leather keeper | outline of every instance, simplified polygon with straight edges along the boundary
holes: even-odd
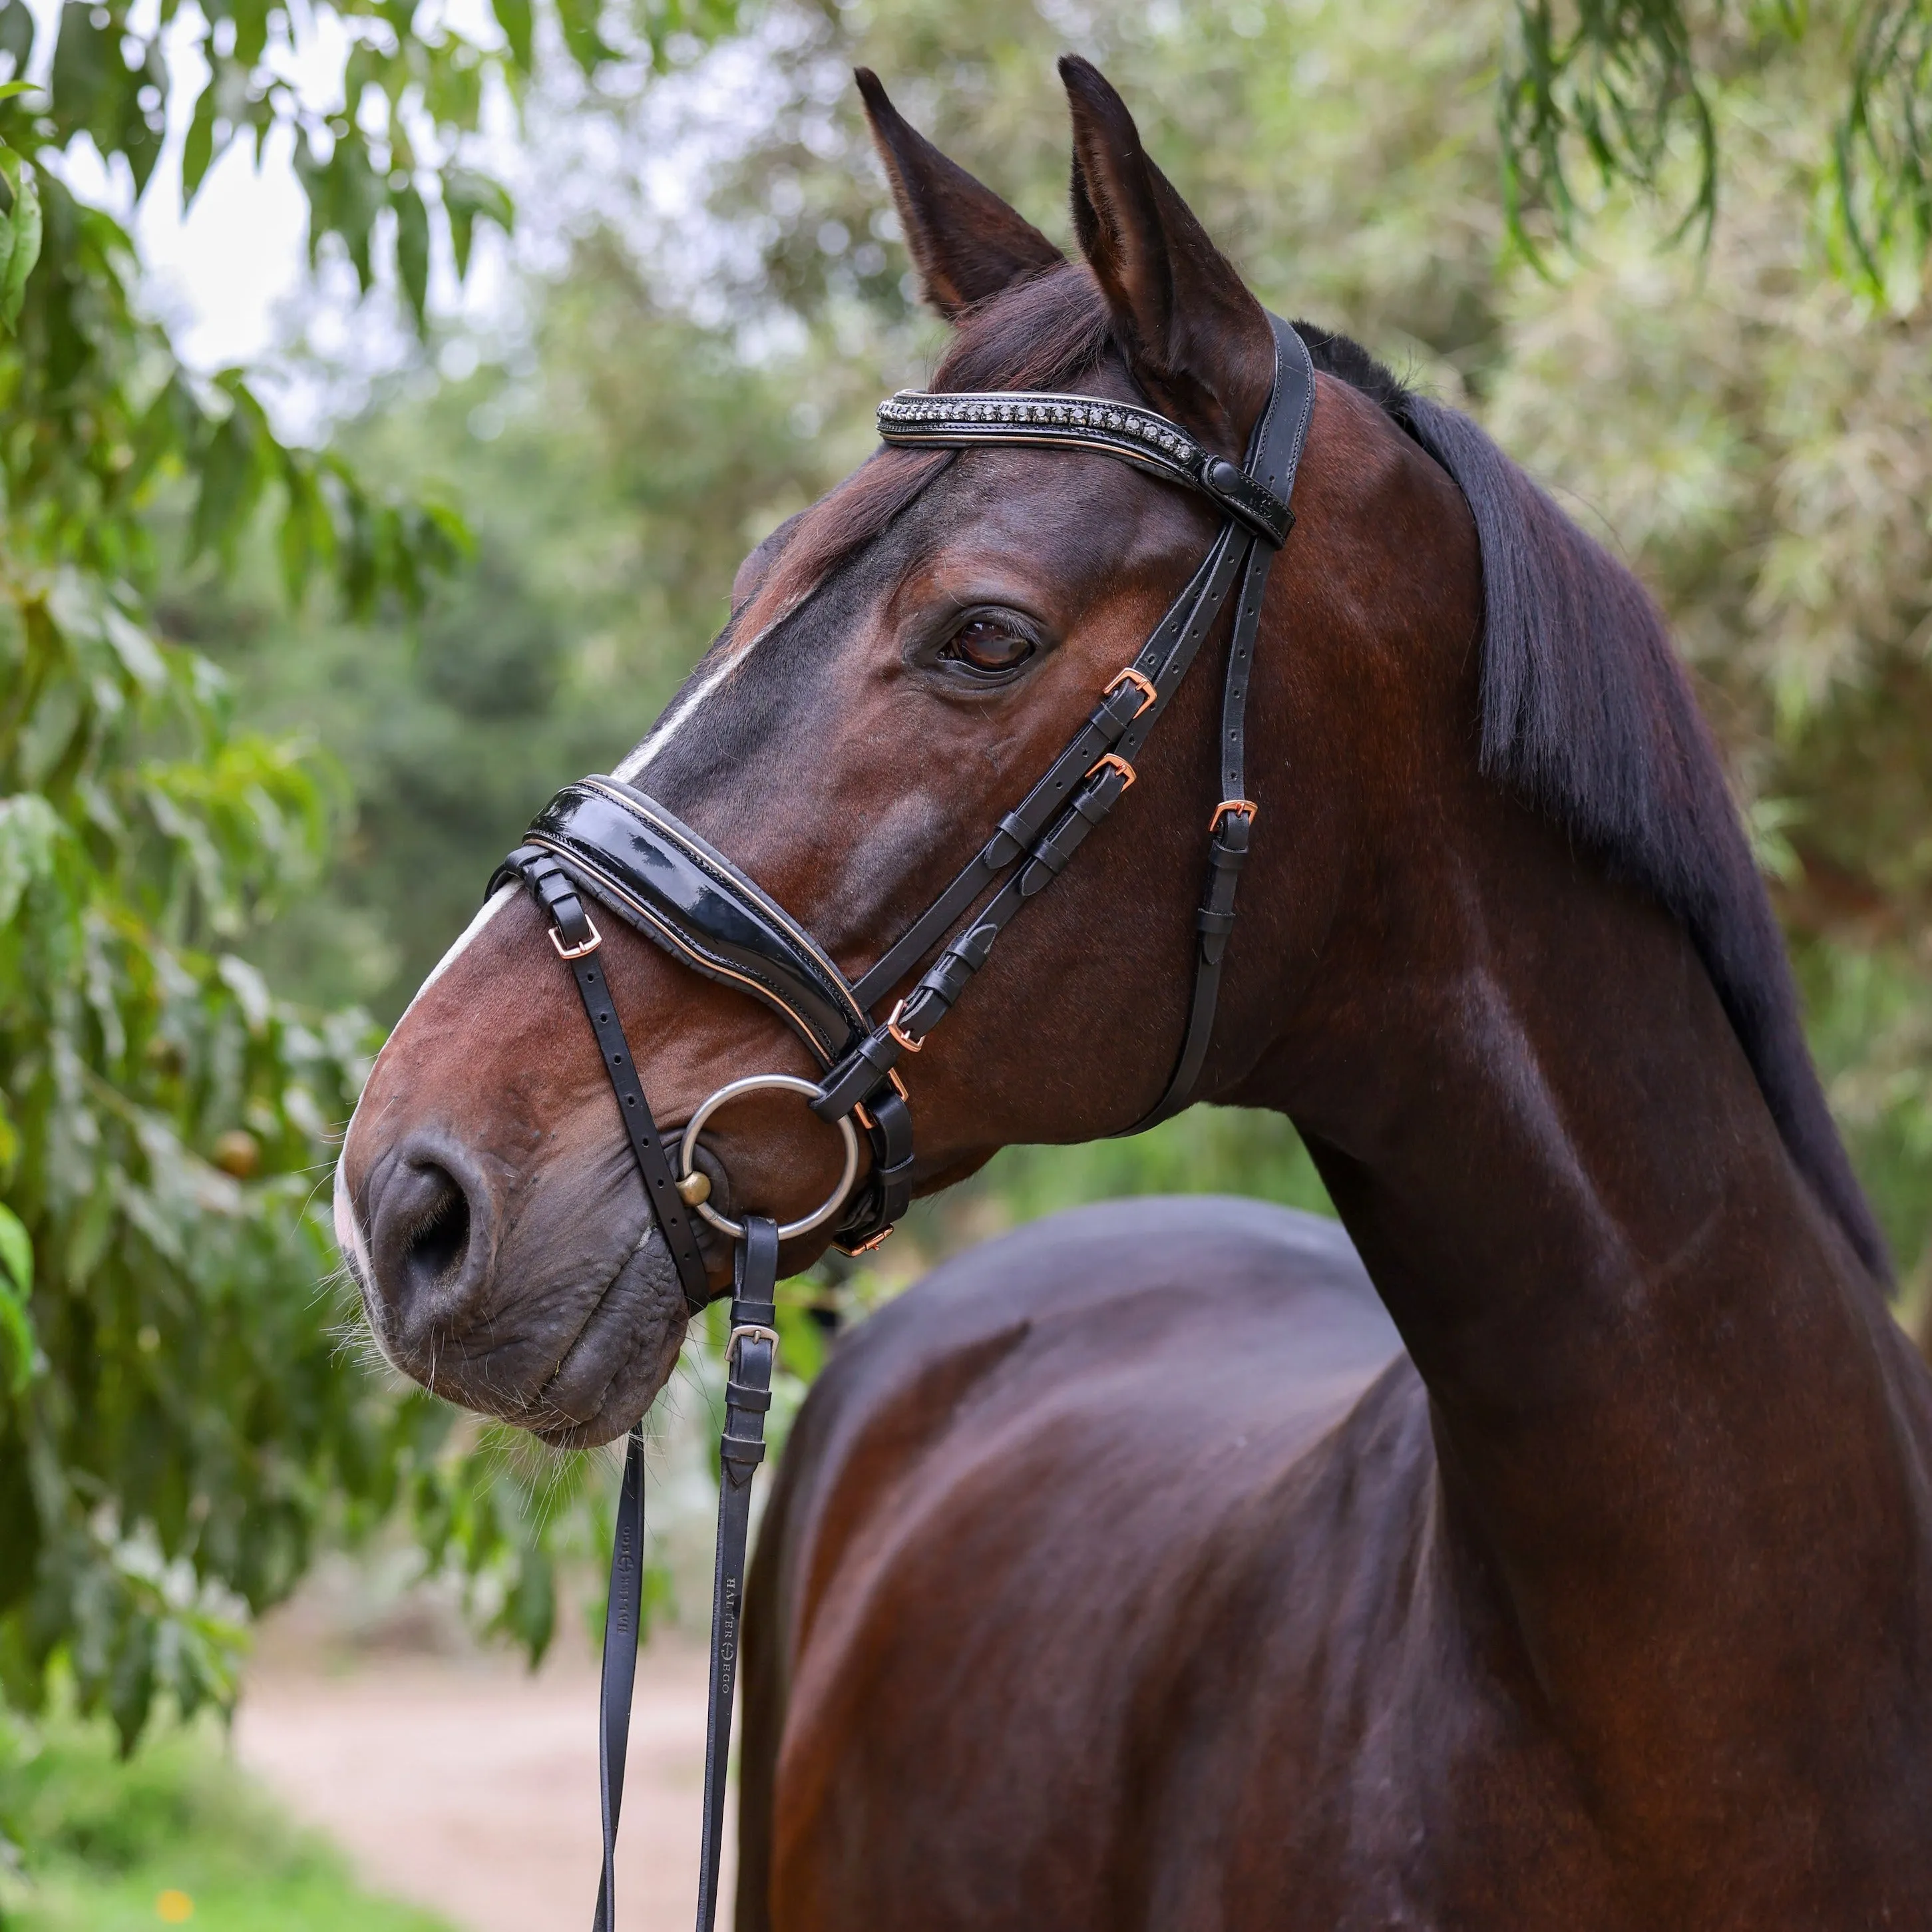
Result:
[[[821,1079],[817,1095],[806,1104],[822,1120],[834,1121],[849,1114],[855,1106],[868,1100],[900,1057],[902,1049],[884,1028],[868,1034],[846,1057],[829,1070]]]

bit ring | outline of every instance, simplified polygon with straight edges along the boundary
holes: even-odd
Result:
[[[713,1114],[734,1100],[758,1090],[791,1091],[808,1098],[815,1097],[820,1089],[812,1082],[794,1076],[771,1073],[743,1077],[722,1085],[700,1105],[684,1128],[680,1148],[680,1180],[687,1179],[694,1173],[693,1157],[700,1132]],[[859,1157],[858,1136],[848,1116],[835,1121],[844,1142],[845,1162],[841,1178],[827,1200],[812,1214],[778,1228],[778,1239],[789,1240],[812,1231],[829,1220],[845,1200],[856,1174]],[[692,1204],[698,1216],[731,1239],[742,1241],[746,1232],[743,1223],[720,1215],[705,1201]]]

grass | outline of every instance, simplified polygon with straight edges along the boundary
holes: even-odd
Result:
[[[119,1760],[107,1730],[57,1718],[30,1729],[0,1712],[0,1828],[13,1846],[0,1870],[0,1924],[8,1932],[149,1932],[160,1924],[183,1924],[206,1932],[448,1932],[446,1922],[416,1908],[370,1895],[357,1886],[339,1852],[292,1825],[251,1784],[226,1752],[220,1730],[209,1724],[159,1729],[129,1761]]]

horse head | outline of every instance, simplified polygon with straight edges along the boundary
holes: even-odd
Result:
[[[1403,974],[1454,982],[1468,962],[1442,938],[1466,886],[1468,825],[1502,809],[1496,778],[1510,779],[1715,934],[1706,957],[1778,959],[1759,1012],[1774,1070],[1797,1036],[1774,938],[1681,676],[1635,583],[1578,533],[1546,536],[1561,567],[1513,576],[1510,532],[1550,508],[1462,418],[1400,392],[1346,344],[1318,375],[1293,496],[1294,529],[1256,602],[1246,796],[1223,790],[1240,620],[1214,604],[1197,675],[1160,689],[1160,728],[1141,741],[1131,723],[1160,630],[1243,528],[1240,490],[1298,339],[1272,321],[1142,148],[1127,108],[1095,69],[1069,58],[1076,261],[923,140],[861,74],[873,130],[927,298],[955,329],[927,398],[904,400],[885,448],[758,548],[739,571],[726,626],[608,791],[656,802],[697,864],[730,869],[848,988],[892,962],[880,1013],[930,980],[932,947],[897,970],[895,948],[1094,718],[1135,752],[1078,774],[1090,812],[1077,858],[1038,856],[1054,877],[946,998],[944,1028],[880,1020],[845,1111],[866,1121],[892,1080],[916,1132],[910,1186],[930,1192],[972,1172],[1002,1145],[1106,1136],[1192,1097],[1281,1105],[1345,1155],[1363,1061],[1343,1050]],[[377,1339],[396,1363],[436,1390],[571,1445],[610,1439],[638,1418],[671,1370],[693,1298],[653,1215],[550,914],[516,882],[502,884],[422,989],[380,1055],[346,1139],[336,1180],[336,1223]],[[674,1129],[734,1078],[776,1072],[816,1084],[837,1054],[723,976],[606,916],[599,958],[652,1112]],[[842,1134],[791,1094],[753,1092],[706,1120],[700,1163],[712,1210],[803,1222],[841,1180]],[[1101,410],[1183,455],[1198,488],[1118,448],[972,440],[945,399],[1023,392]],[[1672,880],[1653,801],[1630,778],[1676,760],[1675,808],[1708,818],[1717,871]],[[1204,853],[1237,807],[1246,875],[1238,935],[1198,919]],[[1635,639],[1574,668],[1535,658],[1562,622],[1622,625]],[[1190,992],[1216,938],[1227,950],[1214,1026],[1192,1048]],[[1567,762],[1586,715],[1629,752],[1600,774]],[[714,1290],[730,1277],[730,1244],[706,1224],[700,1265]],[[787,1242],[785,1268],[807,1266],[837,1230],[828,1220]],[[1790,1102],[1795,1144],[1823,1118],[1814,1083]],[[952,440],[922,444],[920,412],[938,405]],[[1818,1160],[1843,1165],[1826,1124]]]

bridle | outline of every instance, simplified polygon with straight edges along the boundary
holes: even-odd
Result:
[[[1131,1133],[1185,1106],[1208,1054],[1238,883],[1258,809],[1245,791],[1245,707],[1268,569],[1294,524],[1290,500],[1313,407],[1313,368],[1293,327],[1274,316],[1274,382],[1241,466],[1213,453],[1181,426],[1139,406],[1076,394],[901,392],[879,406],[878,430],[888,445],[949,450],[1015,445],[1102,452],[1209,498],[1225,516],[1207,556],[1133,660],[1108,682],[1085,722],[974,857],[886,952],[855,981],[758,885],[656,800],[616,778],[593,776],[559,791],[490,881],[528,888],[549,916],[550,943],[571,969],[610,1081],[646,1196],[694,1316],[712,1299],[692,1210],[736,1244],[723,1434],[698,1932],[713,1922],[752,1478],[760,1461],[778,1342],[775,1294],[778,1244],[822,1226],[847,1207],[834,1239],[854,1255],[884,1240],[910,1202],[914,1161],[910,1099],[899,1070],[955,1005],[1021,907],[1047,887],[1136,780],[1135,763],[1238,583],[1220,729],[1220,797],[1208,825],[1208,859],[1187,1028],[1165,1091]],[[682,1129],[674,1170],[596,956],[603,940],[586,901],[631,926],[694,971],[764,1001],[793,1027],[823,1070],[816,1084],[790,1074],[755,1073],[721,1086]],[[815,1211],[783,1226],[760,1214],[730,1220],[711,1204],[710,1178],[694,1164],[699,1133],[714,1113],[742,1094],[774,1088],[796,1092],[844,1138],[846,1160],[839,1184]],[[615,1932],[614,1865],[640,1605],[644,1508],[641,1421],[629,1434],[616,1532],[603,1656],[602,1728],[604,1864],[592,1932]],[[861,1130],[871,1144],[870,1176],[848,1208]],[[875,1021],[888,996],[931,958],[915,983]]]

